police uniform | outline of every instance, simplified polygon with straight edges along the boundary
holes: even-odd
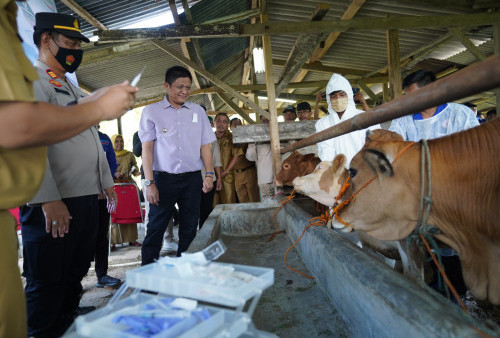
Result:
[[[26,279],[25,290],[28,314],[28,335],[33,336],[60,336],[72,322],[79,303],[82,291],[81,280],[87,273],[94,255],[98,222],[98,193],[114,185],[108,163],[101,144],[97,129],[92,127],[65,141],[49,146],[48,151],[44,179],[38,192],[28,205],[21,208],[20,217],[24,251],[24,275]],[[36,100],[63,106],[76,101],[85,95],[67,79],[62,79],[42,61],[35,61],[35,67],[40,79],[33,84]],[[41,207],[43,203],[62,200],[66,206],[72,218],[69,225],[69,232],[63,237],[54,238],[44,230],[46,221]],[[74,17],[52,13],[37,13],[37,27],[40,23],[56,27],[66,27],[73,33],[79,25]]]
[[[2,180],[0,186],[0,270],[2,274],[0,281],[0,337],[26,337],[26,308],[18,266],[17,243],[14,220],[7,210],[25,203],[35,194],[43,178],[46,154],[46,147],[38,147],[22,149],[4,149],[0,146],[0,176]],[[37,75],[23,51],[17,32],[16,16],[17,7],[14,1],[0,0],[0,61],[0,102],[17,101],[34,101],[32,86],[32,81],[37,80]]]

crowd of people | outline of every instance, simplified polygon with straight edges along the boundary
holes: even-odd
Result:
[[[0,66],[7,78],[1,82],[0,110],[3,120],[0,136],[0,160],[8,165],[0,166],[0,173],[11,180],[1,187],[0,267],[5,274],[0,280],[0,336],[56,337],[62,335],[78,314],[82,288],[81,282],[94,259],[98,287],[117,287],[121,281],[108,275],[108,239],[109,215],[116,209],[117,197],[113,187],[115,183],[135,183],[133,177],[141,175],[142,189],[146,206],[146,234],[142,244],[138,242],[137,223],[121,225],[121,237],[113,230],[110,245],[124,244],[141,247],[143,266],[158,259],[162,248],[179,255],[186,251],[216,204],[257,202],[271,198],[275,192],[270,143],[235,144],[231,131],[243,125],[241,120],[219,112],[212,121],[202,106],[188,101],[193,77],[187,68],[179,66],[169,68],[165,74],[166,94],[162,101],[147,106],[143,111],[132,152],[124,148],[124,136],[117,134],[110,137],[98,131],[98,122],[118,118],[134,105],[137,88],[125,83],[101,89],[88,97],[64,75],[76,71],[82,60],[81,42],[90,42],[81,32],[79,20],[69,15],[53,13],[37,13],[33,39],[40,55],[33,68],[25,56],[16,32],[16,4],[7,0],[0,12],[0,34],[3,44],[11,49]],[[321,131],[363,112],[356,107],[356,101],[368,112],[368,107],[361,93],[354,94],[350,83],[339,74],[333,74],[324,92],[318,94],[314,111],[307,101],[285,107],[282,112],[284,122],[316,120],[316,130]],[[401,134],[407,140],[431,139],[473,127],[495,116],[496,112],[490,111],[485,118],[462,104],[447,103],[394,121],[389,129]],[[341,152],[350,160],[363,144],[365,131],[358,131],[317,144],[321,160],[331,160]],[[19,205],[24,254],[23,273],[27,283],[23,292],[17,264],[14,223],[6,210]],[[419,71],[408,76],[403,82],[404,92],[411,93],[436,79],[429,71]],[[318,107],[322,99],[328,104],[328,115],[320,119]],[[179,224],[178,243],[174,240],[172,227]],[[142,157],[142,169],[137,166],[136,156]],[[264,116],[260,116],[260,123],[270,123]]]

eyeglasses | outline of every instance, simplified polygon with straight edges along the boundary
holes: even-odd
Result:
[[[177,85],[176,85],[173,87],[180,91],[186,90],[187,91],[191,91],[191,86]]]

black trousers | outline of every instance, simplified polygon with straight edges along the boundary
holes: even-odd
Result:
[[[172,216],[175,204],[177,203],[179,207],[179,239],[177,256],[186,251],[196,235],[200,209],[200,203],[202,184],[202,180],[200,171],[178,174],[173,174],[158,172],[154,172],[154,180],[159,192],[159,206],[150,204],[149,217],[149,221],[145,238],[142,247],[142,266],[151,263],[158,259],[162,244],[164,234],[169,221]]]
[[[72,217],[68,233],[63,237],[54,238],[45,231],[45,219],[41,207],[23,207],[20,212],[24,259],[24,275],[26,279],[25,291],[27,304],[28,326],[28,336],[43,337],[58,337],[62,335],[72,322],[81,297],[82,289],[81,281],[87,273],[94,255],[98,213],[98,202],[97,195],[79,197],[63,199]]]
[[[110,215],[107,209],[107,200],[103,199],[98,201],[99,207],[98,224],[95,247],[95,255],[94,259],[95,263],[95,270],[97,278],[99,278],[107,274],[108,266],[109,244],[108,235],[109,229]]]
[[[213,209],[213,201],[215,193],[216,188],[214,183],[214,186],[212,190],[207,193],[202,192],[201,190],[200,212],[199,226],[200,230],[206,220]]]

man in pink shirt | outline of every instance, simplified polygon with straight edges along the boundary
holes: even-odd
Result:
[[[158,259],[166,226],[172,215],[174,205],[177,203],[179,207],[179,241],[177,256],[186,251],[196,234],[198,224],[201,190],[208,193],[213,187],[213,169],[210,143],[216,140],[205,112],[198,104],[187,102],[191,88],[192,78],[190,73],[185,67],[175,66],[167,70],[164,85],[168,95],[161,101],[147,106],[142,113],[139,130],[139,134],[142,144],[142,152],[146,191],[146,198],[150,204],[148,228],[142,247],[142,266],[151,263]],[[206,168],[206,174],[202,180],[200,169]]]

